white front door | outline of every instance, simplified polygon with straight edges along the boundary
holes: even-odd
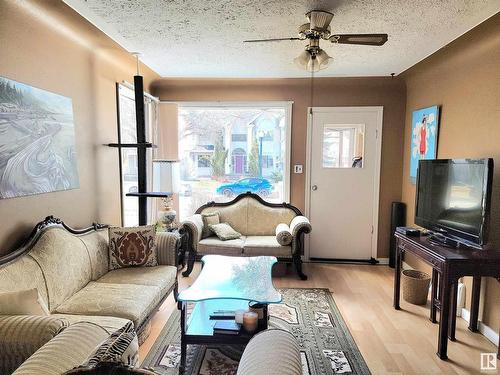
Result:
[[[309,197],[308,212],[313,229],[309,238],[309,258],[367,260],[376,256],[376,246],[379,196],[378,191],[380,168],[380,141],[382,125],[382,107],[332,107],[328,108],[313,108],[309,123],[308,154],[309,167],[307,188]]]

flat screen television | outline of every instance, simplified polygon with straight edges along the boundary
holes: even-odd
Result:
[[[420,160],[417,175],[417,186],[415,216],[415,223],[429,230],[450,238],[460,240],[465,243],[479,247],[486,243],[487,237],[487,222],[489,218],[493,169],[493,159],[450,159]]]

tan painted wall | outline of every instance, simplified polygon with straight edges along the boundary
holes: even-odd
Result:
[[[384,112],[379,226],[378,257],[387,257],[389,242],[389,219],[391,202],[400,199],[401,190],[402,152],[402,142],[405,105],[405,88],[403,82],[397,78],[317,78],[314,83],[314,106],[384,106]],[[310,91],[311,93],[310,79],[186,79],[162,79],[152,83],[152,92],[162,100],[195,101],[264,101],[268,100],[283,101],[293,100],[291,164],[305,164],[306,150],[307,107],[311,106]],[[305,174],[291,174],[291,203],[303,210],[305,206]]]
[[[441,121],[439,133],[438,158],[483,157],[493,157],[496,164],[495,168],[493,192],[490,243],[500,250],[500,84],[500,14],[498,14],[409,70],[403,76],[407,84],[406,122],[404,140],[403,200],[408,204],[407,214],[409,223],[413,222],[414,212],[415,186],[409,181],[409,169],[411,122],[412,111],[431,105],[441,105]],[[500,326],[500,283],[493,279],[488,279],[486,286],[486,302],[483,321],[497,332]],[[413,266],[419,268],[426,268],[424,264],[411,258],[407,261]],[[469,292],[467,296],[467,305],[470,300],[470,282],[467,282]]]
[[[9,78],[72,98],[74,111],[76,145],[80,180],[80,188],[75,190],[0,200],[0,254],[6,253],[31,230],[34,224],[50,214],[60,217],[72,226],[83,227],[97,220],[108,223],[120,224],[119,176],[117,151],[101,145],[117,140],[116,100],[115,83],[124,80],[132,82],[135,71],[134,58],[61,1],[57,0],[1,0],[0,5],[1,20],[0,25],[0,76]],[[142,65],[146,85],[159,76]]]

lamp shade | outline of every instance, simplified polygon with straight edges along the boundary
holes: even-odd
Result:
[[[179,189],[179,164],[177,161],[169,160],[154,160],[153,163],[153,190],[156,192],[161,192],[178,193]]]
[[[156,136],[153,142],[157,144],[157,148],[153,149],[153,158],[158,160],[174,160],[178,159],[178,105],[174,103],[165,103],[161,102],[158,107],[158,123],[156,131]]]
[[[331,58],[324,50],[320,49],[314,56],[307,50],[303,51],[298,57],[294,59],[295,64],[301,68],[308,71],[312,72],[316,72],[324,69],[328,67],[329,63],[332,58]]]
[[[307,67],[311,58],[311,57],[310,53],[306,50],[304,50],[301,54],[294,59],[294,63],[299,67],[305,70],[307,70]]]

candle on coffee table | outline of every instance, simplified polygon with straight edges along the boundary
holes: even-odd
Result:
[[[243,316],[243,326],[246,331],[250,333],[254,332],[257,328],[258,324],[258,314],[254,312],[245,312]]]

